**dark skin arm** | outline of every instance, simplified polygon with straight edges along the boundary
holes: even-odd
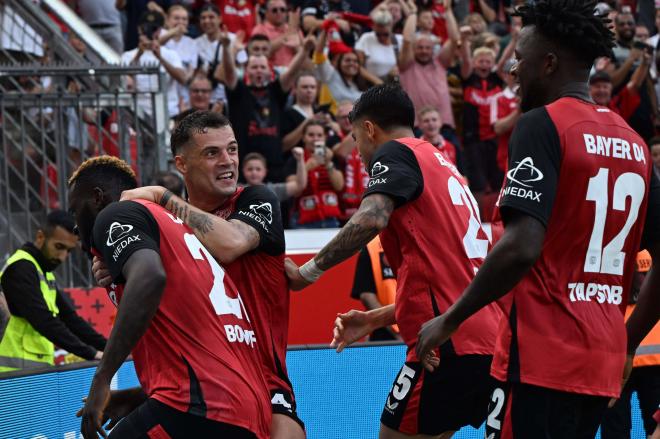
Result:
[[[314,258],[318,266],[323,270],[328,270],[356,253],[368,243],[382,230],[387,226],[390,217],[395,207],[395,201],[390,197],[383,194],[375,193],[364,198],[358,210],[340,231]],[[300,290],[310,284],[301,276],[295,263],[288,258],[285,262],[285,267],[290,280],[291,289]]]
[[[439,346],[449,339],[462,322],[484,307],[505,295],[528,273],[540,255],[545,237],[545,226],[535,218],[517,211],[510,211],[508,215],[504,234],[488,255],[478,272],[459,300],[452,305],[445,313],[425,323],[420,330],[416,351],[418,359],[431,371],[435,368],[430,363],[432,350]]]
[[[6,300],[1,290],[0,292],[0,340],[2,340],[4,333],[9,322],[10,314]]]
[[[110,401],[110,381],[150,325],[153,318],[157,311],[166,283],[166,275],[159,254],[151,249],[143,249],[135,252],[127,260],[122,269],[122,274],[126,281],[124,290],[115,323],[106,346],[106,350],[93,378],[89,394],[82,412],[81,431],[85,439],[98,438],[97,433],[106,438],[107,435],[102,425],[104,413]]]

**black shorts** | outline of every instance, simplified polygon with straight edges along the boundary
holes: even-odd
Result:
[[[488,189],[492,192],[498,192],[501,188],[503,180],[504,174],[497,164],[497,155],[498,145],[495,139],[467,144],[465,145],[466,167],[466,172],[470,189],[474,192],[484,192]]]
[[[149,399],[118,423],[118,425],[110,432],[109,439],[173,439],[202,438],[211,437],[221,439],[258,439],[255,434],[243,428],[232,425],[211,420],[179,411],[168,406],[154,399]]]
[[[289,417],[299,424],[302,428],[304,432],[305,426],[302,420],[298,416],[297,411],[297,407],[295,399],[290,391],[285,389],[273,389],[271,392],[271,401],[272,413],[284,415]]]
[[[397,376],[391,391],[388,395],[381,417],[381,424],[405,434],[413,435],[417,434],[436,435],[449,431],[456,431],[467,425],[478,428],[486,418],[489,398],[495,382],[490,376],[491,356],[481,355],[467,355],[463,356],[449,356],[441,359],[439,368],[432,373],[428,373],[419,362],[406,362]]]
[[[523,439],[534,438],[557,439],[594,439],[609,400],[607,397],[571,393],[519,383],[499,383],[492,393],[486,424],[486,437],[490,439]]]

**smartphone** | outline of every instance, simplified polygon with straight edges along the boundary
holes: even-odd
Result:
[[[326,148],[324,143],[322,142],[316,142],[315,145],[314,150],[314,154],[320,157],[325,157],[326,153]]]
[[[326,104],[318,106],[317,112],[325,113],[329,113],[330,111],[331,104]]]
[[[633,42],[633,47],[642,50],[646,51],[648,53],[652,54],[654,50],[653,46],[647,44],[641,41],[637,40]]]

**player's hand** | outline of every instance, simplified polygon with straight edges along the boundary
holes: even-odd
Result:
[[[158,204],[166,190],[166,188],[159,186],[145,186],[134,189],[123,191],[121,195],[120,201],[141,199],[153,202]]]
[[[439,363],[433,350],[446,342],[455,331],[458,326],[453,326],[448,323],[446,318],[448,314],[444,314],[434,318],[423,324],[418,334],[418,339],[416,349],[416,356],[426,369],[431,372],[436,368]]]
[[[92,269],[93,275],[98,285],[102,287],[108,287],[112,282],[112,278],[110,274],[109,270],[101,258],[94,256],[93,261]]]
[[[344,348],[373,332],[374,328],[369,318],[369,313],[356,310],[352,310],[346,313],[338,313],[334,323],[333,334],[333,339],[329,346],[336,348],[337,353],[341,352]]]
[[[627,383],[633,368],[633,363],[634,355],[627,355],[626,360],[624,367],[621,389],[622,392]],[[608,404],[608,408],[612,408],[616,402],[620,398],[611,398]]]
[[[116,426],[118,422],[129,414],[145,401],[145,396],[140,387],[129,389],[110,391],[110,399],[104,411],[102,422],[104,424],[109,421],[105,428],[106,430],[110,430]],[[77,412],[76,416],[81,417],[83,410],[82,408]],[[88,400],[85,396],[83,403]]]
[[[289,280],[289,286],[291,290],[297,291],[301,290],[310,285],[311,283],[304,279],[300,274],[298,265],[289,258],[285,258],[285,271],[287,276]]]
[[[109,382],[102,382],[96,378],[93,379],[89,394],[82,409],[76,415],[82,417],[81,424],[81,431],[84,439],[97,439],[99,433],[103,438],[107,438],[107,433],[103,427],[104,421],[104,412],[109,403],[111,394]]]

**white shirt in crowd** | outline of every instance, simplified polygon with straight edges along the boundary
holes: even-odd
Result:
[[[194,40],[196,45],[201,67],[207,72],[209,67],[215,60],[216,49],[218,46],[219,41],[210,41],[206,34],[204,34]],[[226,102],[227,98],[223,84],[219,84],[214,91],[211,100],[214,102],[222,101]],[[217,58],[217,62],[219,65],[222,61],[223,49],[221,45],[218,49]],[[228,33],[229,38],[232,44],[233,44],[236,37],[234,33]]]
[[[186,72],[193,71],[198,68],[198,49],[194,39],[185,35],[184,35],[177,41],[173,38],[169,39],[164,46],[165,47],[177,53],[181,60],[183,67]],[[189,98],[188,85],[177,83],[177,89],[178,97],[184,101],[187,106],[189,103]],[[161,32],[165,32],[163,29]]]
[[[141,106],[148,115],[152,115],[151,100],[151,96],[147,92],[153,92],[158,90],[158,77],[155,75],[136,75],[136,91],[141,92],[145,92],[138,95],[138,105]],[[159,69],[164,73],[166,82],[168,117],[171,117],[179,113],[178,103],[177,82],[166,71],[162,65]],[[183,68],[183,64],[177,52],[171,50],[166,47],[160,47],[161,56],[175,68]],[[159,61],[151,51],[145,51],[138,61],[139,65],[160,65]],[[138,48],[122,53],[122,64],[129,65],[137,55]]]
[[[386,46],[380,43],[377,38],[374,31],[365,33],[356,41],[355,49],[364,53],[366,57],[365,66],[367,70],[376,76],[383,77],[388,74],[393,67],[397,64],[397,57],[394,43]],[[403,39],[401,35],[395,34],[399,52],[402,45]]]

